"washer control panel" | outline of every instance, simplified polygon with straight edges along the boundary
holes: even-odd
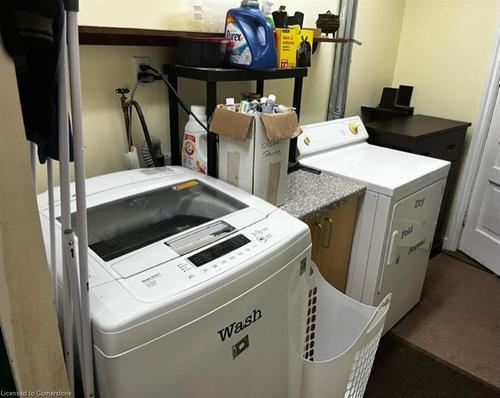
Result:
[[[252,241],[241,234],[239,234],[227,240],[215,245],[196,254],[187,259],[197,267],[202,266],[214,260],[242,247]]]
[[[209,280],[227,271],[232,270],[240,266],[248,267],[252,266],[251,260],[264,254],[273,246],[288,236],[292,231],[290,226],[278,225],[264,221],[242,231],[210,246],[197,251],[164,263],[128,278],[120,279],[120,283],[129,290],[131,294],[139,300],[146,302],[154,302],[179,293]],[[261,259],[254,264],[263,264]]]

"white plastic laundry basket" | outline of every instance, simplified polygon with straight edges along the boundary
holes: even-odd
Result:
[[[385,320],[390,303],[391,295],[386,296],[377,308],[357,302],[334,288],[322,277],[314,263],[312,269],[312,274],[309,279],[309,287],[305,320],[305,332],[296,337],[295,341],[303,341],[296,345],[296,355],[301,357],[302,365],[301,398],[362,398],[365,391],[375,355],[383,329]]]

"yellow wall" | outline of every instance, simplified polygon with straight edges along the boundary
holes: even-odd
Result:
[[[470,122],[472,126],[468,131],[465,148],[462,154],[464,159],[473,132],[489,63],[491,59],[494,38],[500,22],[500,2],[496,0],[406,0],[406,4],[393,84],[396,88],[401,83],[415,86],[412,101],[416,113]],[[449,181],[455,188],[459,178]],[[447,209],[448,213],[452,207],[451,202]]]
[[[136,48],[132,47],[82,46],[80,51],[81,57],[82,96],[85,155],[87,176],[93,176],[125,169],[126,165],[122,155],[127,151],[123,116],[121,112],[119,96],[113,92],[117,87],[131,87],[133,71],[131,58],[136,55],[147,55],[155,65],[160,65],[168,59],[168,54],[170,50],[153,47]],[[143,107],[152,134],[160,136],[164,143],[167,136],[168,114],[166,106],[167,97],[165,91],[161,85],[157,84],[138,89],[136,97]],[[39,192],[46,189],[46,172],[45,167],[39,165],[37,176]],[[134,131],[139,132],[139,126],[135,117]],[[58,176],[57,163],[55,172]]]
[[[345,116],[359,115],[360,111],[360,106],[365,105],[373,106],[378,104],[383,86],[391,86],[395,67],[405,5],[405,0],[359,0],[355,32],[355,37],[364,44],[360,46],[354,46],[351,65]]]
[[[150,56],[152,64],[159,69],[164,63],[173,61],[171,49],[152,47],[133,47],[81,46],[81,57],[83,96],[83,116],[88,177],[120,170],[126,167],[123,157],[126,147],[123,122],[118,96],[113,92],[116,87],[131,87],[133,82],[132,56]],[[391,83],[395,60],[394,49],[398,46],[400,26],[404,0],[360,0],[356,34],[363,42],[363,47],[355,46],[349,92],[348,110],[355,114],[360,105],[374,103],[379,95],[380,87]],[[133,0],[85,0],[80,3],[81,8],[79,16],[80,25],[113,26],[181,30],[200,30],[200,26],[192,17],[191,11],[193,0],[145,0],[140,2]],[[313,57],[313,66],[304,82],[302,109],[302,123],[309,123],[324,120],[327,112],[334,48],[332,44],[322,44]],[[164,152],[170,152],[168,133],[168,100],[164,86],[158,82],[138,89],[137,98],[143,107],[152,134],[159,136],[163,143]],[[305,14],[305,26],[313,27],[318,13],[328,10],[337,11],[339,0],[322,0],[306,3],[300,0],[289,0],[285,2],[289,11],[302,10]],[[180,90],[188,103],[204,103],[205,97],[202,83],[181,79]],[[291,102],[293,81],[266,82],[265,93],[274,93],[284,102]],[[220,86],[219,102],[227,96],[236,96],[254,86],[249,83],[227,83]],[[38,191],[46,190],[45,168],[38,167]],[[134,130],[137,143],[142,143],[139,126],[135,117]],[[231,6],[240,4],[239,0],[219,0],[215,3]],[[181,127],[186,117],[181,113]],[[380,23],[382,19],[390,22]]]
[[[494,37],[500,20],[500,2],[496,0],[407,0],[405,10],[393,85],[406,84],[415,86],[412,103],[417,113],[473,122],[476,116],[490,59]]]

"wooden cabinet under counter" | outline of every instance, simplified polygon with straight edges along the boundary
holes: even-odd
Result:
[[[312,246],[312,259],[316,264],[324,278],[339,291],[345,292],[349,267],[349,263],[353,238],[358,206],[358,198],[354,197],[337,207],[327,210],[320,215],[306,220],[311,230]]]
[[[312,259],[318,266],[323,276],[335,287],[345,293],[353,237],[359,201],[363,198],[366,188],[358,183],[331,174],[298,170],[288,175],[287,188],[285,202],[281,209],[298,218],[308,224],[310,228],[312,241]]]

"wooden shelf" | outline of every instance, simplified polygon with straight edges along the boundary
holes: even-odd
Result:
[[[314,42],[321,43],[349,43],[351,42],[355,44],[359,45],[363,44],[361,42],[355,39],[339,38],[334,38],[323,36],[315,36],[314,38]]]
[[[79,36],[80,44],[85,45],[113,45],[118,46],[122,45],[127,46],[175,46],[179,38],[190,37],[223,37],[222,33],[191,32],[187,31],[175,31],[151,29],[111,27],[89,26],[79,26]]]
[[[176,45],[179,38],[202,37],[223,37],[223,33],[194,32],[188,31],[178,31],[151,29],[114,27],[90,26],[79,26],[79,34],[80,44],[85,45],[146,46],[163,46],[168,47]],[[358,44],[362,44],[354,39],[333,38],[321,36],[314,37],[315,44],[323,42],[332,43],[345,43],[352,42]]]

